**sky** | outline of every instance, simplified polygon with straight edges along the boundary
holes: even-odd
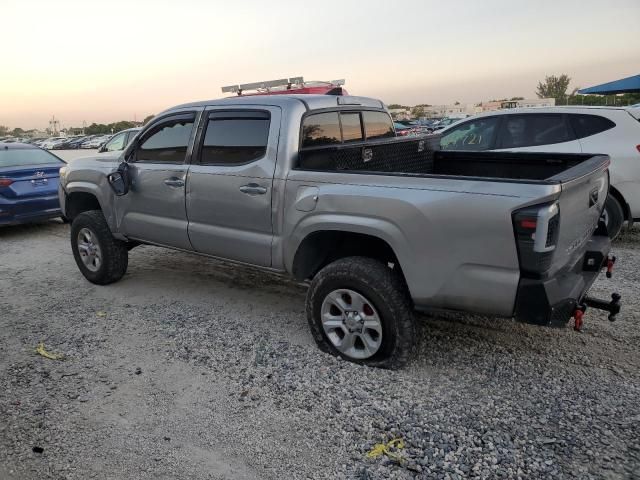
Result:
[[[65,127],[143,118],[180,103],[222,97],[221,86],[297,76],[310,80],[345,79],[349,93],[380,98],[387,103],[416,104],[470,103],[515,96],[535,97],[536,84],[547,75],[566,73],[572,78],[571,87],[585,87],[640,73],[640,0],[396,0],[353,0],[310,2],[275,0],[244,0],[229,2],[214,0],[109,0],[1,0],[0,125],[25,128],[45,128],[53,114]]]

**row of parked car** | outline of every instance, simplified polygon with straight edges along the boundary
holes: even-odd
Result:
[[[130,142],[141,128],[131,128],[117,133],[113,135],[100,134],[92,135],[85,135],[62,137],[32,138],[0,138],[0,142],[7,144],[13,143],[30,144],[46,150],[96,149],[101,153],[106,152],[117,152],[123,150]]]
[[[52,137],[45,139],[37,140],[32,143],[45,149],[50,150],[86,149],[95,149],[100,147],[110,139],[112,135],[96,134],[96,135],[61,137]]]
[[[14,137],[0,138],[3,143],[14,143],[31,144],[47,150],[86,149],[94,149],[98,148],[107,142],[113,135],[99,134],[94,135],[58,136],[35,138],[30,138],[26,137],[22,138]]]
[[[464,118],[450,117],[444,117],[446,118],[435,119],[413,120],[397,120],[393,123],[398,136],[410,136],[430,134],[438,132],[449,126],[462,120]]]

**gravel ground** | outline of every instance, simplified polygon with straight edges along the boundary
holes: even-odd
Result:
[[[617,323],[610,323],[603,312],[589,310],[583,333],[521,325],[507,320],[459,315],[419,317],[419,351],[408,367],[397,373],[358,366],[325,355],[315,347],[304,318],[304,287],[278,277],[178,252],[143,246],[131,251],[128,275],[118,284],[100,288],[85,281],[74,264],[68,242],[69,226],[54,222],[0,229],[0,478],[137,479],[209,478],[226,479],[335,478],[339,479],[482,478],[640,478],[640,384],[638,346],[640,230],[636,229],[615,245],[618,272],[611,281],[601,276],[593,292],[604,297],[616,290],[623,295],[624,309]],[[366,457],[375,443],[403,438],[400,460]],[[41,340],[50,351],[67,356],[60,361],[46,359],[33,352]]]

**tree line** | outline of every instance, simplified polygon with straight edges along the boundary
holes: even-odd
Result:
[[[576,94],[581,87],[574,87],[570,93],[567,93],[572,78],[565,74],[546,76],[544,80],[539,82],[536,91],[538,98],[554,98],[556,101],[556,105],[576,105],[599,106],[626,106],[640,103],[640,93],[627,93],[620,95],[582,95]]]
[[[544,80],[539,82],[536,91],[536,95],[540,98],[554,98],[557,105],[612,106],[626,106],[640,103],[640,93],[628,93],[620,95],[581,95],[577,93],[580,87],[575,87],[568,93],[571,78],[566,74],[552,75],[546,76]],[[428,104],[422,104],[411,107],[398,104],[389,104],[388,109],[400,109],[409,110],[414,117],[419,117],[424,116],[425,108],[432,106]],[[513,101],[524,100],[524,97],[512,97],[509,99],[505,98],[501,99],[492,99],[491,102],[504,101]],[[459,101],[454,103],[459,106]]]
[[[106,134],[114,133],[148,123],[155,115],[150,115],[145,118],[143,122],[135,122],[126,120],[105,124],[92,123],[91,125],[84,127],[70,127],[61,130],[68,135],[76,135],[83,134],[87,135]],[[10,136],[19,137],[32,136],[38,132],[37,130],[33,129],[29,130],[25,130],[19,127],[12,129],[6,126],[0,125],[0,137]]]

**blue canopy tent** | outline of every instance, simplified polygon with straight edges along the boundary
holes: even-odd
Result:
[[[579,90],[578,94],[589,94],[610,95],[628,93],[640,93],[640,75],[636,75],[630,77]]]

